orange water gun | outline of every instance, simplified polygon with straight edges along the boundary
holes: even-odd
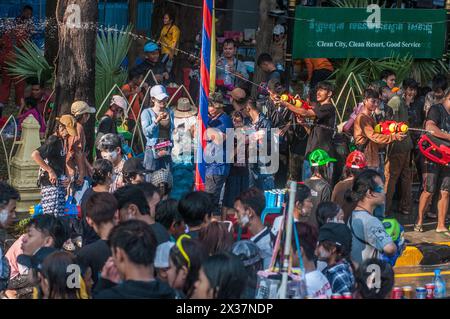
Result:
[[[293,97],[292,95],[284,94],[282,94],[280,98],[281,100],[286,102],[298,108],[302,108],[308,110],[312,109],[312,106],[307,102],[297,97]]]
[[[404,122],[388,121],[384,121],[376,125],[374,129],[376,133],[380,133],[384,135],[389,135],[397,133],[401,133],[405,134],[407,133],[409,129],[408,125]]]

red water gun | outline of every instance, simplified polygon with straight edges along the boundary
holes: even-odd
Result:
[[[379,133],[385,135],[389,135],[399,133],[403,133],[403,134],[407,133],[409,128],[407,124],[403,122],[389,121],[384,121],[376,125],[374,129],[376,133]]]
[[[430,160],[436,163],[447,167],[450,163],[450,142],[442,139],[440,139],[431,135],[423,134],[418,143],[419,149],[424,156]]]
[[[282,94],[280,98],[281,100],[286,102],[298,108],[302,108],[308,110],[312,109],[312,106],[307,102],[297,97],[287,94]]]

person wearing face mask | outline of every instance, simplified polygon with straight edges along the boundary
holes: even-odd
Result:
[[[138,220],[143,221],[150,226],[156,238],[158,244],[169,241],[170,237],[166,229],[159,223],[155,222],[155,211],[150,206],[144,192],[140,189],[138,185],[127,185],[114,192],[114,195],[118,203],[120,223],[135,219]]]
[[[17,190],[3,181],[0,181],[0,228],[6,228],[10,226],[13,222],[16,217],[15,212],[17,201],[21,198]],[[7,288],[10,276],[14,271],[14,267],[11,267],[9,262],[7,258],[3,255],[2,247],[0,247],[0,292],[2,292]],[[19,271],[16,266],[16,273],[20,272]]]
[[[376,170],[380,172],[383,171],[384,163],[380,163],[379,153],[379,149],[385,145],[392,143],[395,141],[401,141],[408,136],[402,133],[398,133],[387,135],[375,132],[374,126],[377,124],[372,116],[380,102],[379,93],[371,89],[365,89],[364,94],[363,109],[356,118],[354,124],[354,131],[353,135],[356,147],[359,151],[363,152],[366,157],[368,167]]]
[[[353,262],[359,265],[366,259],[371,258],[380,258],[381,253],[390,256],[394,255],[397,249],[392,239],[387,233],[380,219],[383,218],[383,207],[385,203],[384,185],[380,174],[370,169],[363,172],[356,178],[349,196],[348,200],[357,203],[355,210],[352,213],[347,223],[352,233],[353,238],[352,251],[351,255]],[[381,206],[381,212],[377,212]]]
[[[125,161],[122,151],[121,145],[121,141],[120,137],[116,134],[107,134],[102,136],[98,142],[97,147],[100,152],[102,158],[108,160],[112,163],[113,167],[113,171],[112,180],[110,187],[109,192],[113,192],[124,185],[123,176],[123,169]]]
[[[74,117],[70,115],[64,115],[57,119],[57,127],[55,133],[48,138],[43,145],[36,150],[32,152],[31,157],[40,167],[38,184],[40,185],[42,198],[41,203],[43,208],[44,214],[53,214],[56,216],[62,216],[64,213],[66,190],[69,185],[70,181],[67,177],[66,157],[68,153],[68,140],[69,136],[73,137],[77,136],[76,121]]]
[[[313,207],[310,215],[305,216],[308,222],[317,227],[318,226],[317,215],[317,210],[319,203],[330,200],[331,198],[332,188],[329,181],[331,180],[332,174],[330,163],[337,160],[331,157],[323,149],[317,149],[310,153],[309,158],[312,176],[303,183],[311,189],[311,192]],[[305,221],[303,218],[301,221]]]
[[[401,185],[401,189],[400,200],[398,210],[402,214],[407,215],[411,214],[412,208],[412,181],[411,158],[411,153],[413,146],[410,134],[408,132],[406,138],[401,141],[397,141],[387,146],[385,168],[384,170],[385,174],[386,210],[387,216],[392,214],[393,209],[392,205],[392,201],[396,188],[397,182],[400,181]],[[393,120],[397,122],[405,122],[409,127],[408,109],[416,96],[417,95],[418,85],[416,81],[412,79],[406,79],[403,83],[403,96],[396,95],[387,103],[393,110]]]
[[[294,213],[293,211],[294,222],[307,222],[312,212],[313,206],[314,205],[312,200],[311,189],[303,183],[298,183],[297,186],[296,197],[295,202]],[[274,237],[276,237],[281,226],[284,221],[284,216],[280,216],[275,219],[271,230]],[[288,203],[287,199],[284,200]]]
[[[174,127],[174,115],[173,111],[167,108],[167,102],[169,97],[163,85],[156,85],[151,88],[150,94],[153,105],[154,106],[143,110],[141,116],[141,124],[146,141],[146,145],[144,161],[144,166],[147,170],[154,171],[164,168],[169,168],[171,164],[171,155],[170,146],[161,148],[157,147],[159,143],[168,142],[172,142],[172,135]]]
[[[250,240],[254,242],[260,248],[263,259],[264,269],[269,267],[273,251],[273,246],[271,233],[269,227],[263,225],[261,219],[261,215],[266,206],[266,202],[264,194],[259,188],[252,187],[240,194],[235,200],[234,207],[237,212],[238,221],[240,226],[248,229],[252,236]]]
[[[355,288],[355,280],[353,266],[350,259],[350,255],[352,244],[352,236],[350,230],[345,224],[339,223],[327,223],[319,229],[318,245],[315,251],[318,260],[326,263],[327,267],[322,272],[326,277],[331,285],[332,292],[341,294],[348,293],[353,293]]]

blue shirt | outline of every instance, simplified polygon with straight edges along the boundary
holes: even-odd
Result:
[[[154,112],[152,108],[147,108],[142,111],[141,116],[141,124],[144,135],[146,139],[146,145],[147,147],[156,145],[158,143],[159,133],[159,124],[155,123],[157,116],[155,112]],[[169,110],[170,124],[169,136],[172,137],[172,133],[174,128],[174,114],[172,110]]]
[[[225,138],[223,142],[220,146],[216,144],[211,141],[207,141],[205,152],[205,157],[207,156],[214,157],[219,152],[223,152],[222,161],[218,164],[215,160],[211,163],[206,163],[206,175],[213,175],[228,176],[230,169],[230,164],[226,163],[226,142]],[[232,122],[230,117],[225,113],[224,113],[215,119],[209,119],[208,124],[208,128],[214,128],[220,131],[224,134],[226,134],[226,128],[233,128]]]

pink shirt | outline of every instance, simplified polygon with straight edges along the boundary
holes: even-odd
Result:
[[[16,278],[15,277],[20,274],[23,274],[28,270],[27,267],[21,265],[17,263],[17,257],[22,254],[23,254],[23,252],[21,248],[23,237],[26,235],[23,235],[17,239],[11,247],[10,247],[5,256],[8,260],[11,268],[10,279]]]

